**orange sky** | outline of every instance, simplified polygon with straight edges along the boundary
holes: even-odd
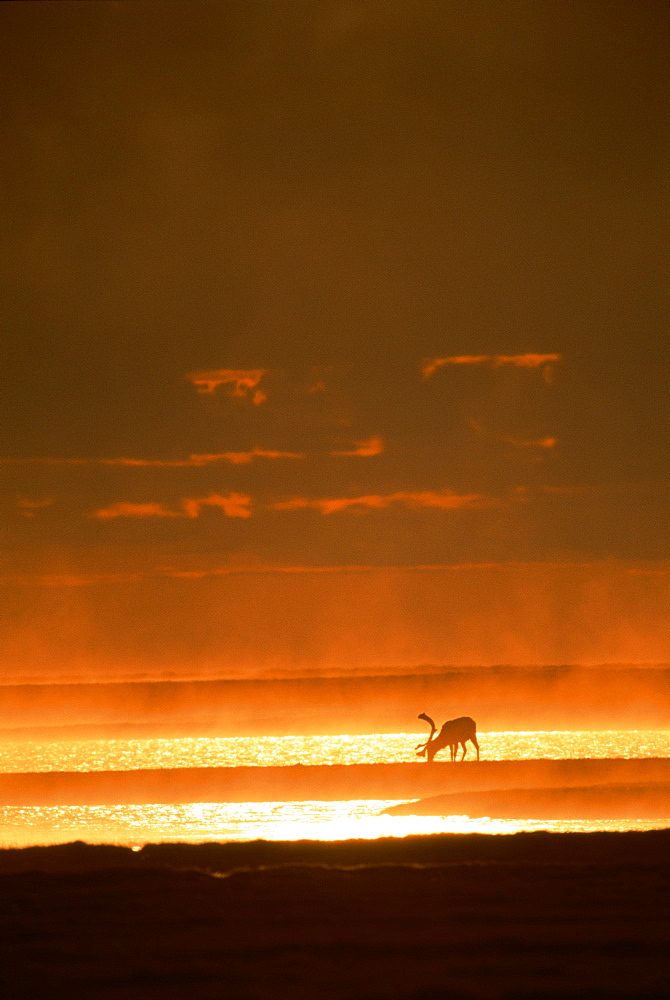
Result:
[[[6,415],[0,433],[4,539],[0,583],[6,622],[0,649],[2,677],[156,673],[289,673],[435,663],[669,661],[668,606],[667,161],[667,11],[664,2],[445,3],[325,0],[317,5],[232,3],[1,4],[4,207],[5,293],[2,298]]]

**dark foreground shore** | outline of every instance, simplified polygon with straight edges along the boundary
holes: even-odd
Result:
[[[0,851],[1,961],[0,986],[3,997],[30,1000],[63,996],[96,1000],[225,1000],[264,1000],[277,997],[346,1000],[554,1000],[561,998],[667,998],[670,981],[670,830],[616,834],[521,834],[506,837],[451,835],[370,841],[179,845],[148,845],[137,853],[120,847],[78,844]]]

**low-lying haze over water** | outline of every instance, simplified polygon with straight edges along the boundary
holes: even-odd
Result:
[[[626,830],[670,826],[670,665],[603,665],[597,666],[420,667],[408,675],[393,670],[378,676],[104,683],[3,685],[1,689],[0,843],[6,846],[64,842],[74,839],[135,845],[153,841],[343,839],[445,832],[513,833],[519,830]],[[447,719],[466,713],[476,718],[483,761],[476,763],[472,747],[465,763],[449,764],[446,750],[430,767],[416,757],[416,745],[428,738],[428,727],[416,717],[426,711],[440,725]],[[452,806],[433,808],[430,797],[446,794]]]
[[[414,673],[348,677],[308,677],[266,680],[217,680],[111,683],[8,685],[1,687],[0,730],[14,730],[13,737],[32,737],[40,727],[77,727],[81,736],[139,734],[244,736],[413,731],[418,713],[427,712],[440,724],[459,715],[472,715],[481,730],[526,729],[555,729],[662,728],[670,725],[670,665],[653,666],[607,665],[597,667],[555,666],[522,667],[420,668]]]

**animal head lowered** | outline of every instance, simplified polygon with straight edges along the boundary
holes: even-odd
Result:
[[[417,717],[428,722],[431,727],[431,732],[427,741],[423,744],[416,745],[417,756],[426,756],[429,763],[433,760],[435,754],[446,747],[450,748],[451,761],[456,761],[459,744],[463,749],[463,754],[461,760],[465,759],[467,751],[466,742],[472,742],[477,752],[477,760],[479,760],[479,746],[476,735],[476,723],[471,717],[461,717],[445,722],[438,735],[434,738],[437,727],[430,717],[423,713]]]

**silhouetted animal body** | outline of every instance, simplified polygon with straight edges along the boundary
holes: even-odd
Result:
[[[452,762],[456,760],[459,744],[463,749],[462,761],[467,754],[466,742],[472,742],[477,752],[477,760],[479,760],[479,746],[476,735],[476,723],[471,717],[461,717],[445,722],[437,736],[433,738],[437,728],[433,720],[427,715],[422,713],[417,717],[428,722],[431,726],[431,732],[427,743],[417,745],[417,756],[426,756],[428,762],[432,762],[435,754],[446,747],[449,747]]]

